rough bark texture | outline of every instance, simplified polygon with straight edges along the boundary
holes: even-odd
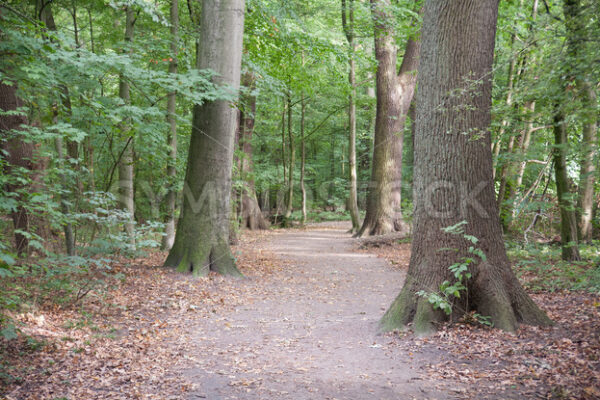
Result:
[[[412,321],[415,332],[425,334],[435,329],[437,323],[447,319],[447,315],[432,307],[427,298],[416,295],[416,291],[437,292],[443,281],[455,281],[448,267],[468,254],[469,242],[460,235],[452,235],[442,232],[443,228],[465,220],[465,232],[478,238],[477,247],[487,255],[486,259],[470,265],[471,278],[466,281],[467,290],[454,302],[453,310],[455,314],[472,310],[489,317],[496,327],[513,332],[519,323],[546,325],[552,323],[523,290],[511,269],[504,246],[493,184],[491,144],[489,131],[491,100],[491,73],[498,5],[498,0],[484,0],[474,1],[458,0],[446,2],[427,0],[425,6],[422,39],[423,43],[419,76],[416,118],[414,186],[415,199],[414,228],[411,259],[405,283],[399,295],[382,318],[381,327],[385,330],[401,329]]]
[[[563,260],[572,261],[577,261],[581,259],[578,247],[578,237],[576,213],[567,172],[567,160],[568,138],[567,128],[565,124],[565,118],[560,105],[556,103],[554,113],[554,130],[555,142],[554,155],[555,179],[561,219],[561,234],[562,256]]]
[[[0,129],[2,144],[2,150],[7,153],[5,155],[7,164],[3,172],[9,175],[13,172],[13,168],[22,168],[30,172],[35,169],[33,160],[34,152],[34,144],[30,142],[26,142],[16,135],[12,134],[10,131],[18,129],[22,125],[28,124],[27,118],[23,115],[2,115],[0,118]],[[18,254],[20,255],[26,252],[29,244],[28,238],[18,231],[27,232],[30,230],[30,216],[26,208],[20,203],[10,214],[13,222],[15,241],[15,248]],[[17,96],[17,89],[16,84],[8,85],[4,83],[0,83],[0,109],[5,112],[8,111],[13,111],[23,106],[22,102]],[[13,192],[24,189],[20,185],[10,184],[5,188],[9,192]]]
[[[241,197],[241,227],[252,230],[263,229],[268,229],[269,225],[268,221],[263,215],[257,199],[253,174],[253,166],[252,159],[253,155],[252,142],[252,138],[254,130],[256,106],[256,96],[251,93],[254,88],[254,78],[251,73],[246,73],[242,78],[242,84],[247,88],[250,93],[243,98],[241,102],[244,106],[244,110],[239,112],[239,148],[243,152],[243,156],[240,161],[240,171],[241,177],[245,184]]]
[[[219,100],[194,106],[193,123],[185,180],[182,211],[179,220],[174,244],[164,266],[173,267],[182,272],[190,272],[196,275],[205,275],[211,270],[228,275],[240,276],[229,247],[229,223],[232,167],[236,117],[236,110],[229,101]],[[204,0],[201,19],[201,39],[199,59],[201,69],[210,69],[216,72],[218,83],[223,83],[235,90],[239,89],[240,80],[244,11],[244,0]]]
[[[173,245],[175,234],[176,182],[177,140],[176,101],[176,91],[168,93],[167,102],[167,121],[169,125],[169,131],[167,139],[167,144],[169,148],[167,167],[167,171],[168,187],[166,197],[166,208],[165,235],[163,237],[161,246],[163,250],[169,250]],[[178,66],[179,17],[178,4],[178,0],[172,0],[170,10],[171,32],[171,60],[169,64],[169,74],[177,74]]]
[[[125,225],[125,231],[129,239],[130,244],[135,245],[135,224],[134,219],[135,213],[134,190],[134,170],[133,135],[128,118],[125,118],[123,122],[120,124],[121,142],[124,149],[118,164],[118,171],[119,179],[118,186],[119,202],[123,210],[129,213],[129,218]],[[126,51],[132,52],[130,45],[133,40],[133,36],[134,12],[131,6],[126,6],[125,44],[129,47]],[[130,104],[130,89],[128,81],[121,75],[119,82],[119,96],[123,101],[126,106]]]
[[[347,207],[351,217],[352,226],[351,231],[353,233],[357,232],[360,227],[359,214],[357,200],[357,181],[356,158],[356,106],[355,102],[356,92],[356,78],[354,54],[356,50],[354,39],[354,0],[341,0],[342,10],[342,22],[343,28],[349,47],[349,79],[350,89],[348,110],[349,126],[349,146],[348,150],[350,190],[349,197],[347,201]]]
[[[367,208],[365,218],[357,236],[386,234],[393,231],[406,229],[400,210],[403,136],[403,130],[407,115],[415,90],[420,50],[420,41],[412,38],[408,40],[402,64],[398,73],[396,72],[397,48],[395,44],[393,25],[389,14],[390,0],[371,0],[375,30],[375,54],[378,64],[376,76],[377,96],[377,105],[371,181],[367,197]]]

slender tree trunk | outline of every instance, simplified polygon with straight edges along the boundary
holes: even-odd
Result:
[[[499,190],[497,199],[500,207],[500,217],[504,232],[508,232],[512,220],[515,197],[519,189],[520,185],[518,176],[520,172],[520,164],[515,160],[515,156],[519,155],[523,160],[525,157],[525,153],[529,145],[530,136],[534,128],[530,128],[521,133],[519,140],[518,147],[515,149],[516,138],[514,135],[510,135],[507,148],[506,157],[502,163],[500,169],[500,179]],[[511,68],[509,75],[508,93],[506,102],[507,106],[511,106],[513,102],[512,97],[514,87],[517,81],[522,76],[526,64],[535,64],[535,58],[529,59],[528,54],[524,53],[518,59],[514,57],[511,63]],[[529,29],[529,41],[533,43],[534,35],[533,24],[537,18],[538,0],[533,0],[531,18],[532,24]],[[499,135],[501,140],[508,126],[508,119],[505,118],[502,122],[501,131]],[[523,108],[532,113],[534,112],[530,109],[535,107],[535,102],[527,101]],[[516,38],[516,34],[512,34],[513,43]],[[524,2],[521,0],[521,7]]]
[[[391,6],[389,0],[371,0],[375,30],[375,52],[378,63],[376,79],[377,85],[377,108],[371,182],[368,193],[366,215],[357,236],[368,235],[380,235],[404,228],[400,207],[403,140],[404,125],[415,90],[420,51],[420,41],[409,37],[400,71],[396,74],[396,65],[397,51],[391,17],[386,10]]]
[[[55,138],[55,147],[57,155],[57,160],[61,171],[60,176],[61,184],[65,190],[71,186],[67,177],[64,171],[64,146],[62,137]],[[78,160],[79,158],[77,142],[68,141],[67,145],[69,157],[75,167],[76,179],[75,191],[77,199],[82,191],[81,184],[79,179]],[[56,27],[52,11],[52,4],[47,4],[42,7],[41,1],[38,1],[38,8],[42,10],[39,16],[41,20],[49,31],[56,32]],[[70,256],[75,256],[75,239],[71,222],[64,222],[63,227],[65,241],[66,253]],[[67,86],[61,85],[59,86],[62,104],[69,118],[72,116],[72,110],[69,92]],[[60,195],[61,211],[68,219],[70,212],[70,203],[66,198],[65,194]],[[53,105],[53,124],[58,123],[58,106],[55,102]],[[76,29],[76,21],[74,15],[74,25]]]
[[[575,209],[575,205],[572,200],[573,196],[569,188],[570,186],[567,171],[567,158],[568,136],[561,105],[556,104],[554,111],[554,128],[555,144],[554,155],[555,177],[556,186],[561,218],[561,230],[562,256],[563,260],[574,261],[580,260],[578,245],[578,240],[577,223]]]
[[[286,101],[284,97],[282,104],[281,121],[281,152],[283,172],[283,181],[282,186],[286,186],[287,182],[286,167],[287,160],[286,151],[285,125],[286,107]]]
[[[239,148],[244,154],[240,161],[240,169],[241,178],[245,184],[241,198],[241,226],[251,230],[264,229],[268,229],[269,223],[263,216],[256,194],[254,177],[253,176],[253,155],[252,138],[254,130],[256,107],[256,96],[251,93],[255,86],[254,82],[256,78],[250,73],[245,73],[242,77],[242,85],[246,87],[250,93],[242,98],[241,103],[245,110],[240,112],[239,131]]]
[[[491,76],[498,5],[498,0],[459,1],[443,2],[436,0],[426,0],[422,36],[424,50],[420,64],[416,118],[414,191],[415,195],[414,229],[410,265],[403,288],[382,319],[380,324],[384,330],[400,329],[412,322],[415,331],[421,335],[436,329],[436,323],[447,320],[449,316],[434,307],[427,298],[419,296],[417,292],[439,293],[443,281],[455,282],[456,278],[448,267],[466,257],[478,258],[468,268],[473,277],[464,279],[465,290],[459,298],[452,297],[452,317],[473,310],[490,317],[495,327],[514,332],[519,322],[543,325],[552,323],[528,296],[513,273],[505,250],[493,185],[491,142],[489,130],[491,119]],[[468,251],[473,244],[462,236],[445,233],[443,228],[465,221],[464,232],[479,239],[475,246],[485,252],[486,258],[477,257]],[[466,82],[479,82],[475,90],[465,90]]]
[[[512,101],[515,78],[515,74],[517,63],[517,57],[514,56],[513,52],[514,44],[516,40],[517,34],[513,33],[511,36],[511,45],[510,49],[511,55],[508,72],[508,79],[505,103],[508,109],[512,105]],[[494,163],[493,177],[496,178],[496,165],[498,162],[498,158],[501,150],[504,137],[509,121],[507,118],[503,118],[501,124],[497,139],[494,143],[492,151],[493,151],[493,159]],[[514,142],[514,136],[509,136],[509,143],[508,148],[512,147],[510,141]],[[520,5],[523,6],[523,0],[520,0]],[[503,167],[501,167],[499,171],[503,171]]]
[[[596,169],[594,161],[598,151],[598,139],[597,116],[596,111],[597,98],[595,90],[592,86],[586,84],[582,85],[584,103],[582,108],[585,110],[582,143],[585,148],[581,165],[579,191],[579,202],[578,207],[581,211],[581,216],[579,224],[580,236],[580,240],[588,242],[592,240],[592,221],[594,201],[594,189],[596,178]]]
[[[130,122],[129,118],[125,118],[120,125],[121,135],[121,143],[124,148],[123,152],[118,164],[119,183],[118,184],[119,201],[123,210],[130,214],[125,224],[125,231],[129,239],[130,245],[135,245],[135,224],[134,220],[135,214],[134,189],[134,155],[133,150],[134,134],[131,130]],[[126,6],[125,13],[126,13],[125,42],[127,47],[126,52],[132,55],[132,51],[134,16],[134,11],[132,6]],[[119,85],[119,96],[126,106],[131,105],[129,84],[124,76],[120,76]]]
[[[179,272],[190,272],[196,275],[205,275],[211,270],[222,274],[240,276],[229,246],[229,226],[231,186],[234,142],[236,119],[236,111],[230,101],[217,100],[194,106],[192,130],[184,187],[183,205],[177,228],[174,244],[165,262],[165,266],[176,268]],[[201,32],[201,41],[199,58],[199,69],[210,69],[216,72],[215,80],[235,90],[239,89],[240,79],[244,18],[244,0],[204,0],[200,26]]]
[[[285,215],[286,225],[288,222],[288,220],[291,216],[293,209],[293,190],[294,182],[293,177],[295,162],[295,146],[293,134],[292,116],[293,108],[292,110],[291,94],[288,94],[287,99],[287,110],[288,114],[287,123],[288,127],[289,147],[289,152],[288,183],[287,203]]]
[[[527,164],[527,154],[530,144],[531,140],[531,136],[534,131],[534,118],[533,114],[535,113],[536,101],[530,101],[525,104],[524,108],[528,113],[528,119],[527,126],[522,138],[520,145],[521,154],[522,158],[519,164],[516,180],[516,188],[520,190],[523,182],[523,179]]]
[[[167,139],[167,144],[169,148],[167,166],[167,173],[168,185],[166,197],[166,210],[165,233],[163,237],[161,246],[163,250],[170,250],[173,244],[175,236],[175,219],[176,199],[177,195],[176,190],[176,173],[177,151],[177,132],[176,109],[176,100],[177,94],[175,90],[168,94],[167,101],[167,121],[169,125],[169,131]],[[178,71],[178,53],[179,31],[179,19],[178,0],[171,0],[170,14],[171,28],[171,58],[169,64],[169,73],[175,76]]]
[[[85,140],[83,147],[84,155],[84,160],[88,173],[89,178],[88,183],[90,191],[95,192],[94,161],[94,149],[92,143],[91,137],[89,135]],[[94,39],[93,20],[92,15],[91,8],[87,8],[88,15],[88,19],[90,39],[90,49],[92,53],[95,53],[95,44]]]
[[[592,220],[595,176],[595,156],[598,150],[597,125],[598,116],[597,111],[597,98],[595,88],[597,80],[590,74],[584,54],[584,47],[590,36],[587,26],[590,22],[590,14],[586,8],[586,2],[582,4],[580,0],[564,0],[563,6],[565,19],[567,51],[567,58],[566,62],[568,80],[574,83],[576,90],[575,94],[581,105],[581,111],[579,115],[583,125],[583,135],[582,139],[583,153],[580,165],[578,208],[580,213],[579,224],[579,235],[582,240],[589,241],[592,237]],[[563,91],[568,92],[566,85]],[[574,257],[574,253],[567,256]]]
[[[302,92],[301,97],[301,116],[300,125],[301,147],[301,171],[300,178],[301,200],[302,217],[301,221],[301,225],[304,225],[306,222],[307,214],[306,199],[305,176],[305,157],[306,159],[305,150],[305,111],[306,105],[304,95]]]
[[[349,197],[347,200],[347,208],[350,214],[352,224],[351,233],[359,232],[360,224],[357,200],[357,181],[356,158],[356,103],[355,105],[356,89],[355,64],[354,55],[356,48],[354,40],[354,0],[341,0],[342,10],[342,24],[348,44],[349,62],[349,80],[350,88],[348,112],[349,122],[349,146],[348,151],[350,188],[349,189]],[[346,1],[348,1],[348,8],[346,2]]]

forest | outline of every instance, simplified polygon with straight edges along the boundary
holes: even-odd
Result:
[[[599,178],[600,0],[0,0],[0,365],[0,399],[523,399],[600,399],[600,182]]]

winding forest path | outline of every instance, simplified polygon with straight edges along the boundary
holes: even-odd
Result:
[[[378,320],[399,290],[406,274],[375,255],[353,251],[353,241],[346,232],[345,225],[330,228],[319,225],[305,230],[289,230],[273,234],[264,246],[264,250],[273,253],[285,265],[268,279],[250,278],[239,282],[240,295],[248,299],[249,287],[257,290],[252,302],[214,316],[193,327],[198,354],[190,357],[197,366],[186,371],[186,376],[198,388],[188,398],[229,399],[409,399],[444,398],[448,397],[436,391],[434,384],[417,378],[414,355],[392,345],[390,337],[376,333]]]

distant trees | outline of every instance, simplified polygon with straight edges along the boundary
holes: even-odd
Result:
[[[238,125],[237,129],[238,137],[238,144],[240,152],[240,157],[238,165],[239,173],[244,186],[241,190],[241,198],[239,203],[241,223],[240,224],[242,228],[247,228],[251,230],[262,229],[267,229],[269,226],[269,222],[263,215],[257,199],[253,173],[253,147],[252,142],[255,122],[256,104],[256,94],[253,92],[255,88],[255,77],[248,72],[242,75],[241,81],[242,85],[246,88],[246,92],[242,95],[238,112]]]
[[[598,27],[593,21],[595,2],[583,0],[567,0],[552,4],[536,0],[520,1],[519,7],[504,4],[505,12],[517,18],[512,26],[521,27],[510,31],[509,43],[503,43],[502,34],[498,44],[495,77],[505,99],[493,112],[499,122],[494,142],[498,196],[503,227],[507,234],[519,236],[524,231],[526,241],[538,229],[543,232],[536,240],[547,241],[552,232],[560,232],[563,259],[573,261],[581,258],[578,247],[582,242],[589,242],[599,231],[594,209],[598,208],[597,193],[597,172],[595,167],[598,153],[597,132],[598,99],[597,92],[599,79],[594,48],[598,45]],[[534,214],[529,218],[522,218],[530,213]],[[504,64],[509,67],[505,75]]]
[[[409,269],[403,288],[380,322],[385,331],[400,328],[413,321],[415,332],[426,333],[435,329],[436,323],[449,318],[448,312],[456,316],[475,310],[482,315],[489,316],[496,327],[513,332],[519,323],[546,325],[552,323],[527,295],[512,271],[505,251],[493,184],[490,132],[491,78],[498,5],[498,0],[462,1],[443,2],[429,0],[425,2],[422,35],[422,50],[418,86],[414,147],[415,157],[414,186],[415,191],[414,231]],[[450,296],[454,296],[451,310],[436,308],[427,293],[436,293],[460,279],[450,266],[462,264],[466,267],[459,282],[464,285],[464,289],[457,288]],[[465,234],[452,234],[447,227],[463,225]]]
[[[374,25],[375,56],[378,62],[376,75],[377,97],[377,107],[371,177],[367,200],[366,216],[357,235],[378,235],[407,229],[400,210],[401,204],[401,191],[403,144],[403,130],[415,89],[420,55],[420,38],[411,36],[407,41],[402,63],[397,72],[397,50],[394,25],[391,12],[391,3],[387,0],[371,0]]]
[[[212,141],[191,124],[193,112],[206,109],[223,100],[240,115],[237,155],[233,176],[236,195],[230,201],[230,208],[241,211],[228,221],[233,230],[268,226],[269,217],[288,226],[320,218],[349,219],[360,236],[406,229],[403,215],[409,222],[413,205],[412,146],[404,142],[415,119],[407,119],[414,91],[421,49],[418,2],[339,0],[335,8],[322,1],[250,2],[245,17],[241,99],[233,98],[227,86],[196,49],[204,38],[200,29],[201,2],[172,0],[118,2],[106,8],[94,0],[62,2],[8,0],[0,3],[0,78],[4,90],[15,90],[20,107],[0,116],[5,123],[19,119],[26,121],[2,130],[2,180],[0,234],[5,240],[0,249],[9,259],[37,248],[39,254],[121,254],[159,243],[168,250],[175,240],[175,220],[185,212],[178,204],[206,192],[197,177],[210,175],[185,170],[186,160],[201,160],[199,150]],[[566,260],[586,257],[586,243],[598,237],[598,91],[597,45],[600,32],[594,19],[599,4],[590,0],[563,0],[553,3],[536,0],[500,3],[501,19],[495,54],[492,126],[495,184],[504,233],[517,241],[554,242],[559,231]],[[19,157],[19,142],[32,157]],[[210,177],[215,183],[227,174]],[[359,212],[367,212],[361,225]]]

